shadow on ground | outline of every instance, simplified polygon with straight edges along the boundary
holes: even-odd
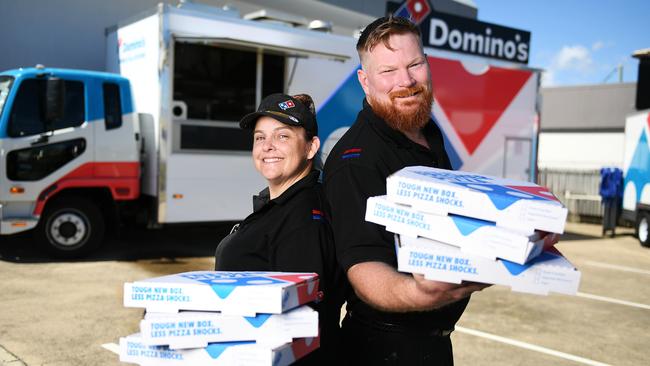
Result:
[[[66,262],[102,261],[119,260],[131,261],[145,259],[156,259],[165,258],[171,260],[176,258],[213,256],[216,248],[221,239],[228,234],[233,224],[229,222],[225,223],[194,225],[179,225],[167,226],[161,229],[125,228],[116,237],[108,238],[100,249],[83,258],[71,260],[63,260],[50,258],[33,242],[31,232],[10,236],[0,236],[0,260],[23,263]]]
[[[560,240],[563,241],[588,240],[593,240],[610,238],[615,237],[623,237],[628,236],[633,237],[635,233],[627,231],[619,232],[612,236],[610,231],[607,232],[606,235],[597,235],[581,233],[568,231],[565,231],[562,235]]]
[[[213,256],[216,248],[221,239],[228,234],[234,222],[219,223],[196,225],[178,225],[166,226],[160,229],[128,228],[122,229],[120,234],[108,239],[99,250],[83,258],[71,260],[62,260],[49,257],[35,245],[30,232],[9,236],[0,236],[0,260],[23,263],[100,261],[119,260],[132,261],[144,259],[153,259],[172,260],[179,258]],[[604,239],[610,237],[609,233],[606,237],[590,234],[567,231],[560,237],[563,242],[570,241]],[[630,236],[634,234],[627,232],[618,232],[616,236]]]

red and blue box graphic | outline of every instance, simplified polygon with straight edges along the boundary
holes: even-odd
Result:
[[[558,199],[545,188],[529,182],[495,177],[460,171],[454,171],[421,166],[405,167],[387,178],[387,196],[390,201],[411,206],[417,210],[439,215],[454,214],[493,222],[498,226],[528,235],[533,234],[535,230],[557,233],[563,233],[568,211]]]
[[[269,272],[234,272],[212,271],[194,271],[147,279],[124,284],[124,306],[145,308],[152,312],[174,313],[180,310],[215,311],[233,315],[254,316],[259,313],[278,314],[319,299],[319,281],[317,273]]]

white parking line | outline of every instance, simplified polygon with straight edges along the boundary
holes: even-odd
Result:
[[[526,349],[565,359],[588,365],[599,366],[610,366],[607,364],[581,357],[566,353],[546,348],[532,344],[507,338],[495,335],[472,329],[456,326],[455,329],[459,332],[476,336],[507,344]]]
[[[631,267],[616,265],[601,262],[593,261],[585,261],[584,264],[592,266],[623,271],[628,272],[650,275],[650,271]]]
[[[585,293],[579,292],[575,294],[576,296],[600,301],[613,303],[623,305],[635,307],[643,309],[650,310],[650,305],[622,300],[603,296]]]
[[[114,343],[107,343],[100,346],[116,354],[119,354],[119,345]]]

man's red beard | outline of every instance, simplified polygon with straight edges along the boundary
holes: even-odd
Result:
[[[431,89],[422,85],[418,85],[407,89],[389,93],[390,103],[383,102],[368,96],[369,101],[375,114],[386,121],[389,126],[400,131],[411,131],[422,128],[428,123],[430,119],[433,97]],[[412,95],[417,93],[417,99],[408,102],[395,100],[399,98]],[[396,102],[400,104],[399,108],[396,106]]]

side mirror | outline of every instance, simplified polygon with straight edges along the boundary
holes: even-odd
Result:
[[[53,77],[46,80],[45,105],[45,121],[47,130],[51,129],[52,122],[62,119],[64,115],[65,99],[65,81],[59,78]]]

